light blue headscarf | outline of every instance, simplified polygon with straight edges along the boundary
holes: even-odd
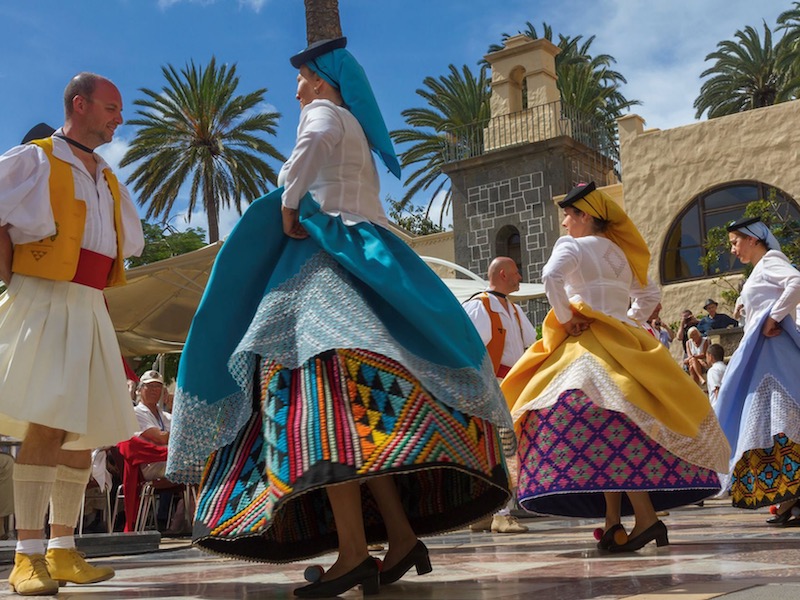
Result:
[[[334,87],[338,89],[346,106],[359,122],[371,147],[379,156],[388,169],[399,179],[401,175],[401,168],[383,118],[364,70],[351,53],[344,48],[338,48],[308,61],[306,65],[314,72]]]
[[[737,228],[736,231],[755,238],[765,243],[769,250],[781,250],[780,244],[771,231],[762,221],[756,221],[756,222]]]

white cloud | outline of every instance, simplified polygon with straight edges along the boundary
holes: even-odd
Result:
[[[158,0],[157,4],[161,10],[165,10],[181,2],[186,2],[192,4],[197,4],[201,6],[205,6],[213,4],[217,2],[217,0]],[[257,13],[259,13],[268,0],[238,0],[238,4],[240,8],[248,8]]]
[[[750,25],[763,35],[763,20],[774,31],[778,14],[790,8],[790,3],[771,3],[748,0],[671,0],[667,2],[633,2],[629,0],[565,0],[559,5],[543,4],[537,12],[531,12],[530,1],[520,0],[515,7],[487,24],[489,30],[514,34],[525,27],[525,21],[530,21],[541,36],[543,32],[542,21],[551,24],[555,34],[573,36],[582,35],[585,42],[592,35],[597,36],[590,48],[592,55],[609,54],[616,59],[615,69],[624,75],[628,82],[621,91],[627,98],[640,100],[643,104],[630,110],[646,119],[648,127],[666,129],[695,122],[693,103],[703,85],[699,75],[712,64],[703,59],[716,50],[718,41],[733,39],[736,31]],[[575,14],[581,14],[579,21],[574,19]],[[500,42],[499,32],[496,42]]]
[[[239,0],[239,7],[246,7],[251,9],[258,14],[260,11],[267,2],[267,0]]]

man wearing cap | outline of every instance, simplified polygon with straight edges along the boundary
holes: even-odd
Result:
[[[154,370],[149,370],[141,377],[138,388],[139,402],[134,409],[141,430],[136,434],[158,446],[168,446],[171,425],[171,415],[162,409],[161,402],[165,394],[165,389],[163,379],[160,373]],[[141,469],[143,477],[148,480],[163,478],[165,473],[166,461],[143,465]]]
[[[717,310],[718,303],[709,297],[704,305],[703,309],[709,312],[707,316],[702,318],[697,325],[698,329],[703,336],[706,336],[710,330],[721,329],[738,326],[738,322],[728,315],[723,313],[718,313]]]
[[[3,250],[0,277],[9,287],[0,302],[0,432],[23,440],[14,470],[15,515],[18,534],[14,567],[8,579],[12,589],[21,595],[56,594],[60,581],[84,584],[107,580],[115,575],[112,568],[90,566],[75,549],[74,530],[91,470],[91,450],[129,438],[137,427],[126,385],[122,360],[102,290],[125,282],[124,258],[141,253],[144,243],[140,221],[127,191],[94,148],[111,141],[121,120],[122,100],[118,88],[109,80],[93,73],[80,73],[71,80],[64,92],[65,124],[52,135],[15,148],[0,156],[0,246]],[[45,555],[44,517],[50,505],[50,538]]]
[[[519,290],[522,277],[515,262],[510,258],[501,256],[494,259],[490,264],[488,271],[489,286],[486,291],[475,294],[462,305],[475,326],[489,354],[498,380],[502,379],[521,356],[527,348],[535,342],[537,337],[536,330],[520,307],[508,300],[507,295]],[[490,530],[497,533],[522,533],[528,531],[527,527],[519,523],[515,517],[510,514],[510,509],[515,503],[513,499],[509,504],[494,515],[472,524],[469,528],[474,531]]]

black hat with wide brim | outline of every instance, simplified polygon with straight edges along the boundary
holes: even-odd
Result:
[[[571,206],[576,202],[590,193],[596,190],[596,186],[593,181],[587,184],[581,184],[571,190],[562,200],[557,203],[560,208],[565,208]]]
[[[22,139],[21,144],[26,144],[34,140],[47,138],[51,136],[56,130],[52,127],[44,123],[39,123],[29,130]]]
[[[728,232],[733,232],[758,222],[761,221],[760,217],[745,217],[728,225],[726,228]]]
[[[305,64],[317,57],[337,49],[346,48],[347,40],[346,36],[334,39],[327,39],[319,40],[311,44],[307,48],[290,58],[291,65],[298,69]]]

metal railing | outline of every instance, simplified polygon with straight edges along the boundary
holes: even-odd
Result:
[[[559,100],[520,111],[487,119],[445,132],[444,161],[448,163],[481,156],[487,153],[520,145],[543,141],[561,136],[567,136],[581,143],[598,154],[600,159],[608,161],[617,173],[619,172],[619,152],[615,124],[604,124],[593,117],[584,114]]]

